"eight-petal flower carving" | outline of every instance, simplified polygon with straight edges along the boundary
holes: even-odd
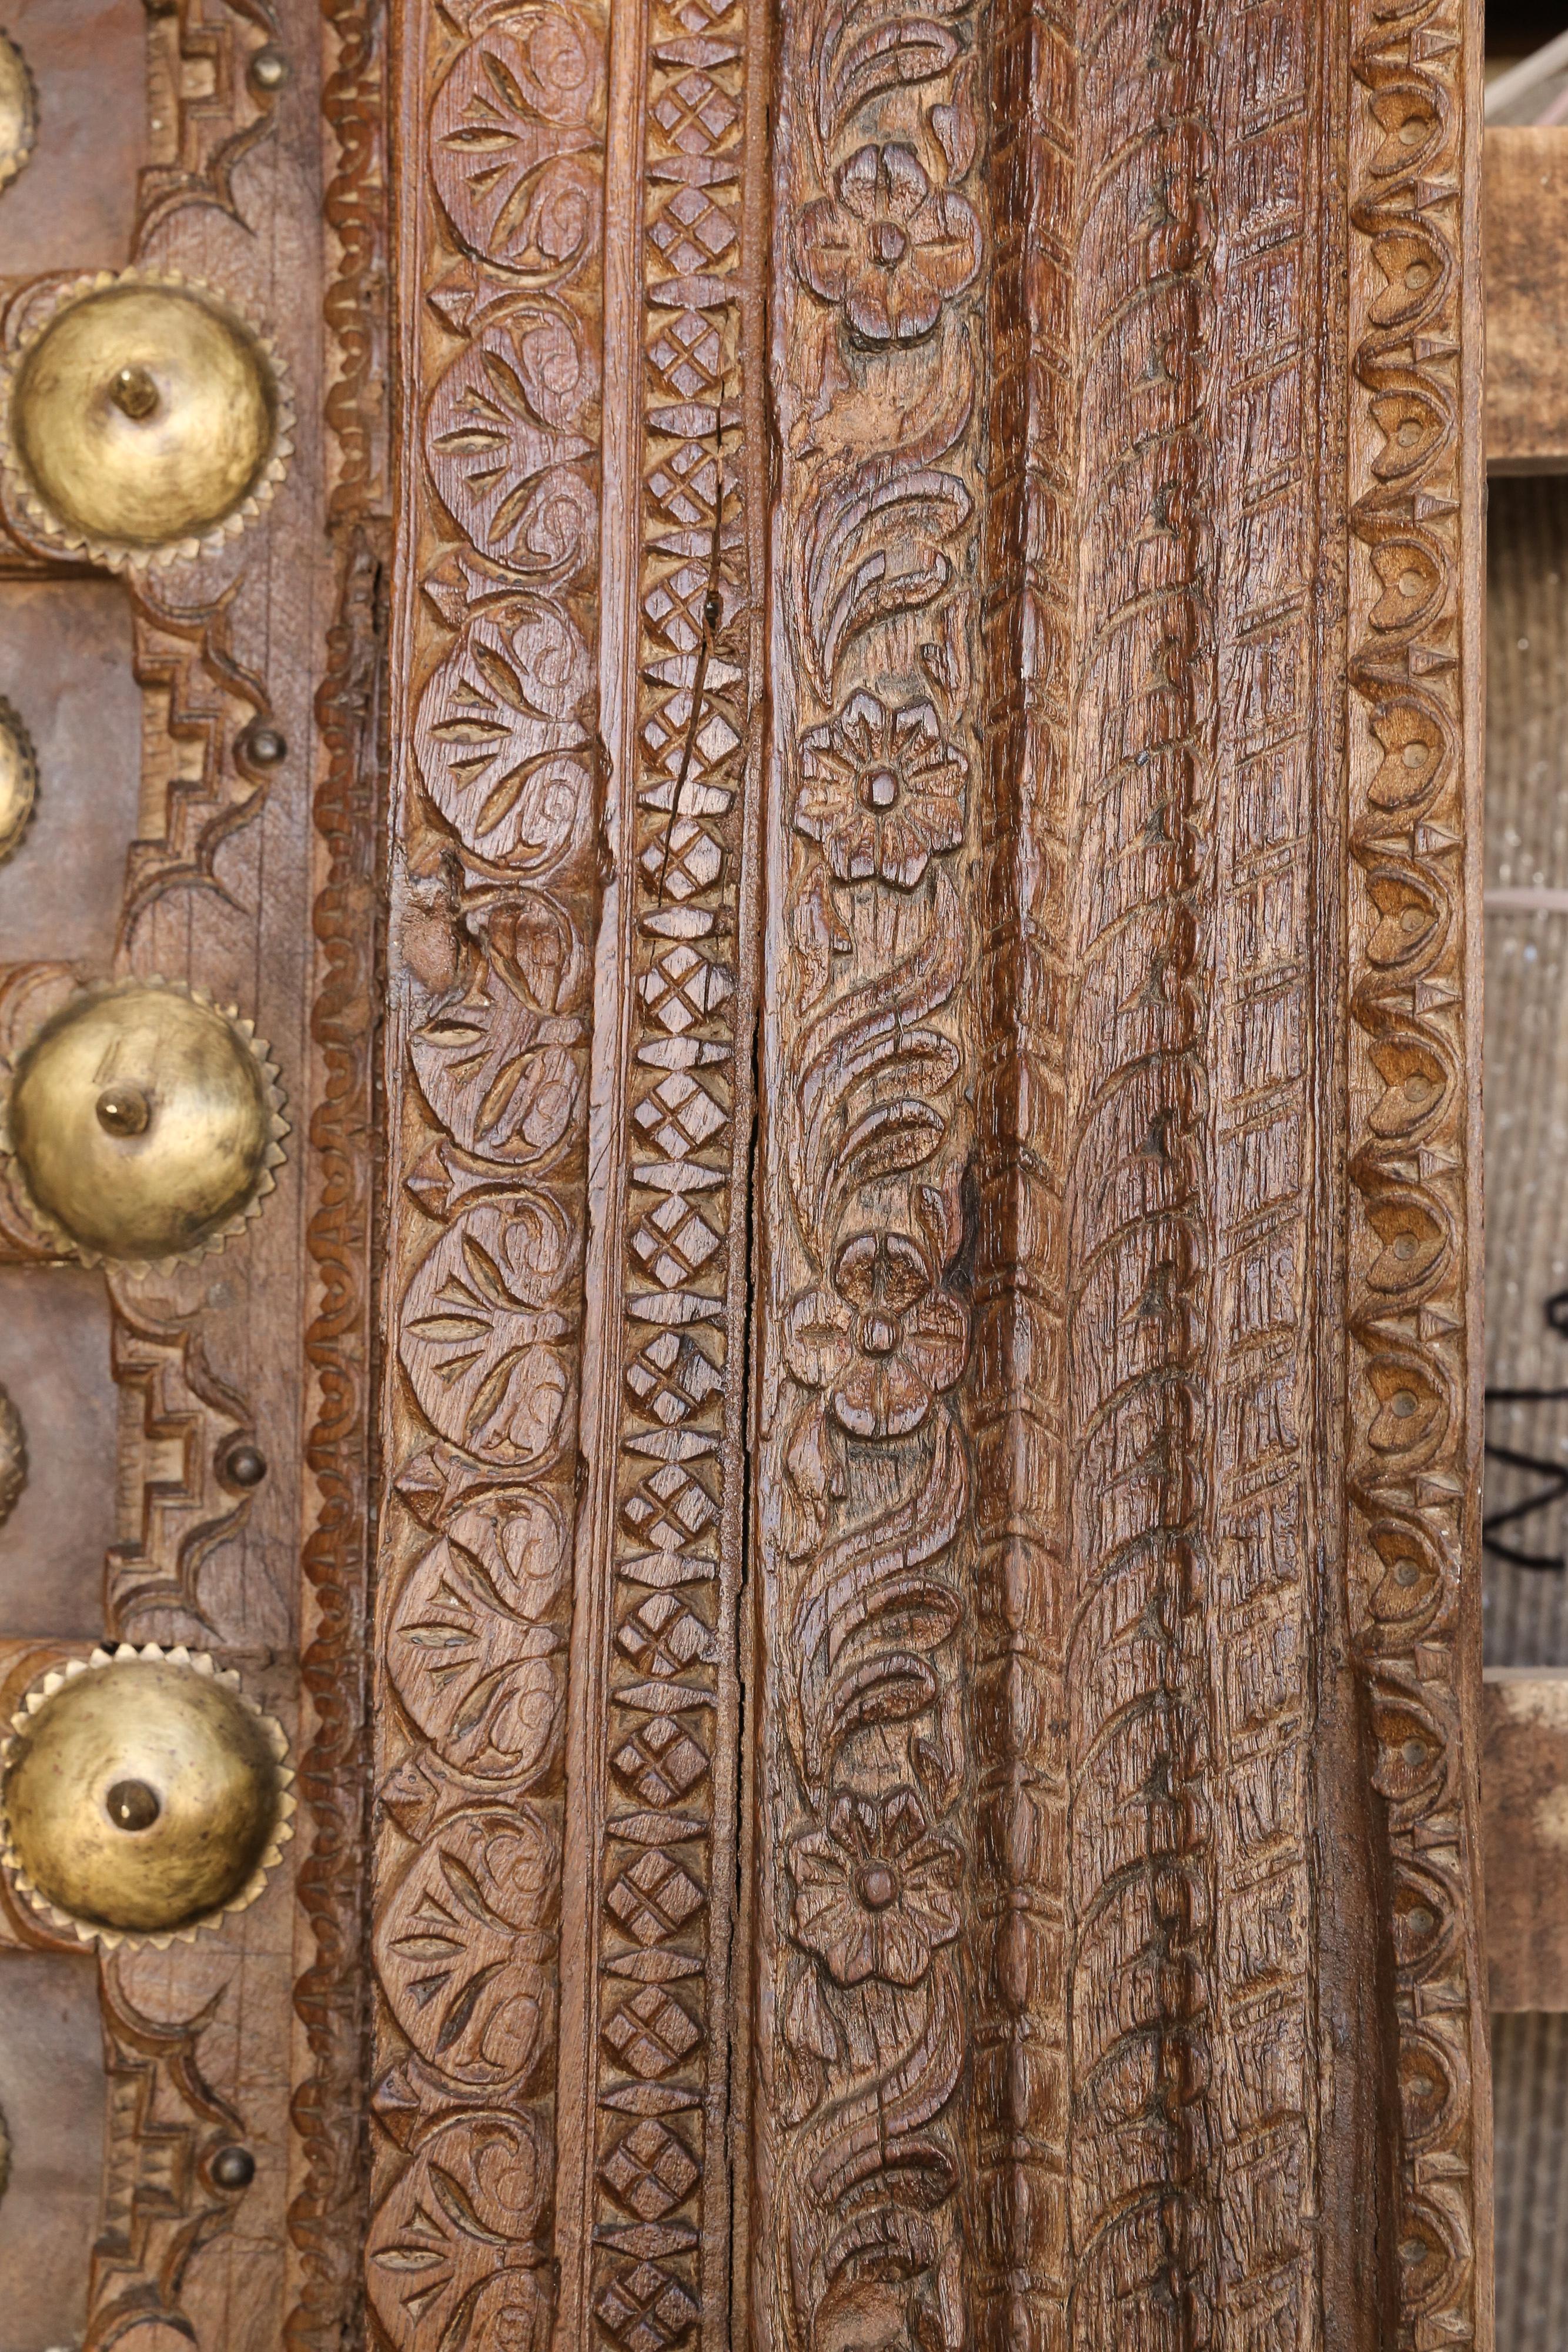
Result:
[[[790,1370],[805,1386],[827,1390],[832,1415],[850,1434],[868,1439],[904,1436],[923,1424],[935,1396],[953,1386],[963,1368],[967,1336],[964,1311],[957,1299],[935,1287],[925,1255],[917,1244],[903,1234],[862,1233],[843,1243],[833,1265],[831,1289],[821,1288],[798,1297],[786,1321],[786,1349]]]
[[[961,1858],[954,1843],[932,1831],[917,1793],[905,1786],[883,1798],[841,1790],[830,1802],[825,1828],[800,1834],[791,1848],[790,1865],[795,1885],[794,1932],[799,1942],[820,1958],[835,1981],[848,1987],[873,1979],[907,1988],[919,1982],[928,1969],[934,1949],[956,1938],[960,1922],[956,1895]]]
[[[936,325],[943,301],[967,289],[977,274],[981,250],[978,221],[967,200],[948,189],[936,190],[914,149],[902,142],[862,145],[841,165],[834,179],[834,193],[813,203],[803,214],[799,231],[800,266],[806,280],[821,299],[841,307],[852,334],[870,345],[915,342]]]
[[[921,879],[933,855],[956,848],[962,840],[967,763],[963,752],[945,740],[934,707],[925,699],[890,709],[871,692],[861,690],[831,723],[810,730],[801,741],[803,782],[796,804],[795,826],[821,843],[833,874],[849,882],[877,877],[899,888],[911,888]]]

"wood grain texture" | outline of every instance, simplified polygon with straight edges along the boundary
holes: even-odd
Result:
[[[760,1329],[755,2327],[769,2342],[999,2338],[1077,2347],[1486,2341],[1487,2187],[1473,1756],[1476,1140],[1462,1070],[1475,1052],[1468,866],[1474,830],[1478,471],[1474,27],[1434,6],[1377,15],[1277,5],[1037,14],[1023,113],[1016,16],[863,7],[784,11],[776,121],[775,550]],[[969,2230],[956,2150],[974,2148]]]
[[[1562,1669],[1489,1667],[1483,1686],[1481,1779],[1487,1873],[1486,1938],[1490,2008],[1494,2012],[1545,2012],[1568,2011],[1568,1676]]]
[[[119,1481],[105,1628],[218,1642],[296,1739],[301,1832],[265,1900],[214,1938],[103,1963],[110,2145],[89,2346],[549,2352],[1490,2352],[1488,2132],[1477,1792],[1479,24],[1446,0],[183,0],[149,19],[154,113],[139,249],[231,285],[287,340],[302,443],[281,500],[234,551],[127,591],[144,745],[119,932],[0,971],[0,1070],[82,972],[165,970],[238,997],[280,1049],[296,1126],[283,1186],[238,1250],[170,1276],[110,1281]],[[60,1269],[15,1189],[0,1187],[0,1250],[40,1295]],[[83,1629],[0,1642],[0,1711]],[[0,1946],[47,1958],[66,1947],[8,1890]],[[257,2179],[225,2199],[211,2157],[243,2134]],[[246,61],[264,39],[290,59],[282,96],[259,97]],[[256,715],[288,737],[282,773],[244,748]],[[226,1474],[238,1439],[268,1452],[259,1489]],[[7,596],[48,570],[18,535]],[[4,289],[12,337],[44,285]]]
[[[1568,139],[1559,128],[1497,127],[1484,132],[1484,267],[1486,291],[1486,448],[1489,466],[1495,471],[1540,474],[1568,469],[1568,242],[1563,233],[1568,212]]]

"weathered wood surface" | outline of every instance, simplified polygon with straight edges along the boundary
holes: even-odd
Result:
[[[1500,126],[1485,131],[1483,264],[1486,293],[1486,446],[1489,467],[1499,471],[1538,473],[1568,469],[1568,129]]]
[[[1486,1922],[1491,2008],[1498,2012],[1568,2011],[1568,1669],[1488,1667],[1483,1689],[1481,1781],[1486,1858],[1487,1910]]]

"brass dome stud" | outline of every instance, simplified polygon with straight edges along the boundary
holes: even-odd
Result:
[[[197,554],[254,517],[284,474],[291,421],[279,363],[264,336],[221,296],[192,281],[131,272],[80,282],[68,289],[26,335],[10,364],[5,396],[5,467],[24,516],[47,539],[116,569]]]
[[[145,1266],[200,1255],[240,1231],[273,1185],[287,1130],[275,1072],[250,1025],[189,990],[157,981],[131,981],[81,992],[60,1008],[26,1045],[17,1059],[8,1109],[6,1142],[27,1197],[41,1221],[85,1257]]]
[[[234,1673],[218,1674],[210,1658],[186,1651],[122,1646],[50,1675],[28,1696],[4,1751],[5,1864],[32,1906],[87,1940],[147,1939],[161,1944],[191,1935],[256,1899],[288,1834],[293,1809],[283,1731],[243,1694]]]
[[[16,179],[33,152],[37,143],[38,122],[37,94],[30,69],[19,47],[9,34],[0,30],[0,190]]]
[[[4,865],[17,850],[32,817],[37,797],[37,773],[36,753],[25,724],[12,705],[0,696],[0,865]]]

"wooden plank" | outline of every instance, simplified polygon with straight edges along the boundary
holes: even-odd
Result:
[[[1482,1712],[1482,1790],[1487,1937],[1492,2011],[1568,2011],[1568,1668],[1490,1668],[1486,1672]]]
[[[1483,247],[1486,301],[1486,446],[1489,470],[1521,473],[1568,470],[1568,128],[1499,127],[1484,132]]]

